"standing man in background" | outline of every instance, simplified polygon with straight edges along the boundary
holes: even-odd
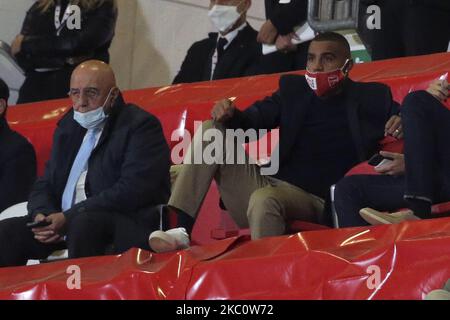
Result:
[[[359,34],[371,54],[372,60],[378,60],[410,56],[430,54],[447,51],[450,39],[450,0],[362,0],[360,5]],[[369,18],[376,13],[368,8],[374,5],[378,6],[379,10],[379,16],[372,16],[379,19],[379,29],[374,22],[371,26]]]
[[[71,75],[76,66],[86,60],[95,59],[109,63],[109,48],[115,33],[115,27],[118,14],[116,0],[37,0],[31,7],[26,14],[21,31],[16,37],[11,46],[11,52],[25,71],[26,78],[20,90],[18,103],[28,103],[53,99],[66,98],[69,90],[69,84]],[[80,21],[80,26],[73,26],[68,22],[76,20]],[[73,10],[74,6],[80,8],[79,12]],[[76,14],[81,14],[77,19]]]
[[[266,64],[269,69],[275,67],[280,68],[284,71],[303,70],[306,66],[306,59],[310,42],[305,42],[298,45],[293,45],[292,41],[295,37],[294,31],[295,27],[303,25],[307,20],[307,16],[308,0],[265,0],[266,21],[262,26],[258,34],[257,40],[261,43],[271,45],[276,44],[278,52],[271,54],[272,62]]]

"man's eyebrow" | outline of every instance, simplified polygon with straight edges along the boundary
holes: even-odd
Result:
[[[77,91],[82,90],[98,90],[96,91],[100,90],[99,88],[95,87],[87,87],[85,88],[70,88],[70,90],[79,90]]]
[[[334,57],[336,57],[336,54],[333,52],[325,52],[320,55],[327,56],[325,55],[330,55]]]

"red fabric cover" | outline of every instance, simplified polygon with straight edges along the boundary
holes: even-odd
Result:
[[[36,266],[0,269],[0,299],[224,299],[423,299],[426,293],[442,287],[450,276],[450,218],[366,228],[351,228],[309,232],[249,242],[248,237],[232,238],[170,254],[153,254],[146,251],[134,249],[120,256],[108,256],[64,261]],[[81,273],[81,290],[69,290],[66,285],[70,275],[66,269],[72,265],[80,266]],[[377,278],[380,285],[375,288],[371,286]]]
[[[215,101],[229,97],[237,97],[236,102],[239,109],[244,109],[253,102],[273,93],[278,88],[278,80],[280,75],[270,75],[188,84],[183,84],[172,86],[128,91],[124,94],[126,101],[136,104],[156,115],[162,123],[165,135],[171,146],[177,144],[169,140],[174,129],[184,128],[192,133],[194,120],[206,120],[210,118],[210,110]],[[450,71],[450,52],[432,55],[388,60],[356,65],[349,75],[353,80],[366,82],[373,81],[381,82],[390,86],[395,100],[401,102],[408,92],[426,88],[431,81]],[[23,105],[18,108],[11,107],[8,113],[8,120],[13,128],[28,137],[37,150],[39,174],[43,172],[44,165],[49,156],[52,136],[56,123],[60,118],[70,107],[69,99],[63,99]],[[303,70],[293,73],[302,74]]]

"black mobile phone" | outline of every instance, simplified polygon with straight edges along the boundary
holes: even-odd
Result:
[[[26,224],[27,227],[32,229],[36,228],[40,228],[48,226],[52,223],[45,220],[41,220],[43,221],[38,221],[30,222]]]
[[[384,160],[394,160],[393,158],[389,157],[382,156],[381,154],[375,154],[373,157],[372,156],[368,162],[369,165],[373,166],[377,166]]]

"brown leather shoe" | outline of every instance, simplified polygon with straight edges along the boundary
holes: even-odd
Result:
[[[362,208],[360,212],[361,217],[371,225],[392,224],[396,224],[400,223],[404,221],[413,220],[420,220],[420,218],[414,215],[411,210],[401,211],[393,213],[380,212],[371,208]]]
[[[450,300],[450,292],[446,291],[447,290],[437,289],[439,290],[434,290],[430,292],[425,296],[424,300]]]

